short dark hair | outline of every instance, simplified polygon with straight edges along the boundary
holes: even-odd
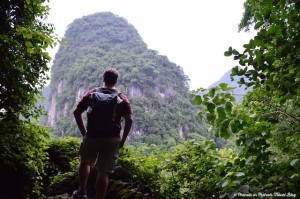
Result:
[[[114,68],[109,68],[105,70],[103,74],[103,81],[104,81],[106,85],[110,86],[114,86],[117,82],[119,74],[119,72]]]

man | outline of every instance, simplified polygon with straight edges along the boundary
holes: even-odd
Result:
[[[129,102],[126,96],[116,90],[115,85],[117,82],[119,75],[117,69],[111,68],[105,71],[103,75],[103,87],[100,89],[92,89],[86,93],[78,104],[76,109],[74,111],[74,116],[79,129],[83,137],[83,139],[80,148],[79,182],[79,189],[73,192],[73,199],[87,199],[86,190],[87,180],[89,175],[91,166],[96,165],[97,170],[96,191],[96,199],[105,199],[106,191],[108,184],[108,174],[113,172],[118,158],[119,149],[122,148],[130,131],[132,124],[132,110]],[[114,125],[121,127],[121,119],[125,118],[125,127],[121,138],[120,134],[121,128],[114,129],[109,132],[100,127],[96,129],[92,127],[98,125],[99,119],[93,124],[89,123],[89,112],[94,103],[92,96],[96,94],[96,92],[113,94],[116,93],[117,101],[116,107],[114,113]],[[87,128],[85,127],[81,113],[88,109],[88,117]],[[99,108],[98,112],[102,110]]]

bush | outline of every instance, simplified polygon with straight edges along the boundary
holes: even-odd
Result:
[[[188,141],[164,152],[158,149],[153,144],[149,147],[143,146],[137,148],[129,147],[122,151],[120,159],[120,164],[127,170],[131,172],[132,181],[149,185],[152,193],[156,198],[212,198],[218,195],[221,195],[223,181],[222,177],[226,175],[226,170],[231,167],[236,157],[233,150],[224,148],[225,149],[218,150],[212,141],[205,140],[201,142]]]
[[[48,133],[46,129],[37,125],[33,122],[19,121],[12,122],[7,120],[1,120],[0,130],[1,128],[0,143],[0,180],[1,178],[0,187],[1,198],[36,198],[42,197],[41,190],[42,192],[42,176],[44,173],[44,163],[47,159],[46,148],[47,150],[46,140]]]
[[[44,182],[46,193],[46,195],[55,195],[70,192],[78,187],[78,174],[79,156],[80,138],[66,137],[64,138],[52,139],[48,141],[48,147],[49,147],[47,151],[49,156],[48,162],[46,164],[46,176],[44,176]]]

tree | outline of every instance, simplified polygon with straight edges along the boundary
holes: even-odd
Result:
[[[36,107],[36,103],[40,95],[40,89],[45,85],[45,81],[48,79],[47,72],[50,70],[47,64],[51,58],[45,50],[55,44],[57,40],[53,33],[53,25],[44,23],[49,9],[44,0],[28,0],[24,1],[16,0],[0,2],[0,53],[1,57],[0,90],[0,127],[1,131],[0,138],[0,155],[1,183],[0,187],[1,197],[8,198],[23,198],[28,197],[33,198],[39,196],[41,176],[43,169],[43,162],[46,157],[45,148],[46,144],[45,139],[48,135],[46,129],[38,125],[37,119],[42,112],[42,108]]]
[[[234,164],[227,172],[220,182],[224,192],[233,192],[242,189],[254,193],[261,191],[268,192],[290,192],[299,194],[299,185],[300,179],[299,175],[300,167],[299,135],[300,127],[300,61],[300,14],[300,2],[296,0],[276,0],[272,1],[266,0],[259,1],[247,0],[244,5],[245,12],[239,26],[240,30],[249,30],[253,25],[258,34],[246,44],[243,52],[239,52],[231,47],[225,52],[225,56],[233,56],[235,60],[239,60],[240,66],[233,67],[231,77],[239,76],[239,84],[254,88],[245,97],[241,104],[234,105],[232,96],[227,92],[232,89],[223,83],[201,95],[195,92],[194,99],[195,103],[201,106],[200,116],[205,118],[212,126],[210,131],[217,135],[228,139],[233,138],[236,142],[239,152]],[[203,88],[197,91],[204,92]],[[234,174],[241,172],[238,176]]]
[[[238,59],[241,66],[241,68],[235,67],[232,72],[232,76],[242,76],[248,80],[248,82],[241,78],[240,83],[249,86],[261,87],[261,85],[265,85],[268,92],[277,91],[271,94],[280,101],[285,101],[289,99],[297,97],[300,93],[300,74],[299,70],[300,60],[299,49],[300,45],[299,34],[300,29],[299,24],[299,18],[300,2],[296,0],[283,0],[281,1],[263,1],[259,2],[255,1],[246,1],[244,5],[245,7],[245,12],[242,20],[239,26],[240,30],[244,29],[247,31],[251,25],[254,25],[254,29],[258,31],[257,35],[247,44],[244,45],[245,50],[242,54],[231,48],[225,53],[228,55],[234,54],[234,59]]]

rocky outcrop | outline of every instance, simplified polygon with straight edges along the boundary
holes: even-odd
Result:
[[[48,126],[54,127],[55,126],[55,122],[56,116],[55,118],[56,112],[56,96],[54,95],[52,95],[50,100],[49,101],[47,109],[48,111],[48,117],[46,123],[47,127]]]
[[[127,96],[131,98],[136,97],[143,97],[144,95],[142,89],[138,86],[132,86],[128,88],[128,89],[129,96]]]
[[[87,91],[85,88],[81,87],[78,90],[74,95],[74,99],[75,103],[66,102],[63,104],[63,108],[61,110],[58,106],[57,101],[58,96],[62,93],[62,90],[63,82],[61,81],[57,84],[56,89],[55,89],[51,92],[51,96],[48,102],[49,102],[47,107],[46,108],[48,111],[48,115],[46,123],[46,126],[49,126],[55,129],[57,124],[58,118],[59,118],[70,115],[70,110],[74,109],[76,107],[75,106]]]
[[[62,93],[63,83],[63,81],[59,81],[57,84],[57,85],[54,90],[51,91],[48,107],[45,108],[48,110],[48,117],[46,123],[46,125],[51,127],[55,127],[55,123],[57,118],[57,96]]]

